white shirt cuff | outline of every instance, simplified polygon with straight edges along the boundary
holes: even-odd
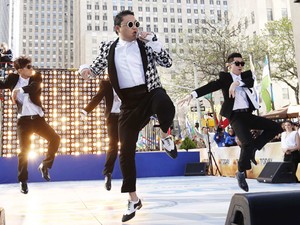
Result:
[[[82,66],[81,64],[78,70],[79,75],[80,74],[86,69],[90,69],[90,66],[87,64],[83,64]]]
[[[82,108],[81,113],[84,114],[86,117],[88,113],[83,109]]]
[[[162,49],[163,45],[160,41],[150,41],[146,43],[146,46],[148,46],[152,48],[155,52],[160,53]]]
[[[198,96],[196,92],[197,91],[193,91],[191,94],[191,96],[194,98],[192,99],[196,99]]]

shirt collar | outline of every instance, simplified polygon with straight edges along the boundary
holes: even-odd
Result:
[[[28,82],[30,78],[28,78],[26,79],[20,76],[19,77],[21,82]]]
[[[231,72],[230,71],[231,76],[236,80],[241,80],[241,78],[242,80],[241,75],[237,75]]]
[[[118,43],[120,46],[126,46],[127,44],[127,46],[131,44],[137,44],[137,41],[135,40],[130,42],[128,41],[122,40],[120,37]]]

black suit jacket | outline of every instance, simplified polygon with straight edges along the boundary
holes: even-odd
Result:
[[[40,106],[43,110],[42,104],[40,99],[41,93],[41,87],[42,77],[40,72],[36,71],[35,75],[31,77],[30,77],[28,85],[21,88],[24,90],[24,93],[28,93],[31,101],[38,106]],[[10,73],[4,81],[0,81],[0,89],[9,89],[12,91],[18,82],[20,75],[15,73],[12,73],[11,75]],[[20,110],[20,106],[21,105],[17,104],[18,108],[18,110]]]
[[[112,107],[113,103],[113,98],[114,98],[113,94],[113,90],[111,85],[109,81],[107,80],[102,80],[100,84],[100,88],[98,92],[97,93],[88,104],[84,109],[87,113],[90,113],[100,102],[104,97],[105,99],[106,108],[105,113],[105,117],[108,118],[111,112]]]
[[[212,81],[205,85],[195,90],[198,96],[199,97],[203,96],[207,94],[221,89],[223,94],[224,100],[220,113],[223,116],[229,119],[232,113],[234,102],[234,98],[229,98],[229,88],[233,81],[231,74],[226,72],[220,72],[219,77],[219,79]],[[243,87],[252,88],[254,84],[254,80],[252,74],[252,73],[249,69],[248,71],[242,72],[240,76],[245,85],[246,86]],[[254,110],[255,108],[249,99],[248,102],[249,100],[250,109]]]

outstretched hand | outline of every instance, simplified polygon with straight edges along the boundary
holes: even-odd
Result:
[[[182,106],[185,102],[186,104],[186,101],[189,106],[191,99],[192,101],[192,95],[188,94],[190,95],[188,95],[182,99],[177,102],[177,105]]]
[[[89,80],[89,78],[92,73],[90,69],[84,69],[80,74],[83,79],[85,80]]]
[[[236,82],[232,82],[229,88],[229,98],[234,98],[235,96],[235,90],[238,85],[239,87],[239,83],[235,81]]]

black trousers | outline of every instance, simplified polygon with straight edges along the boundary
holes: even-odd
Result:
[[[166,133],[171,125],[175,114],[175,108],[170,98],[163,88],[156,88],[150,92],[146,92],[146,87],[139,86],[127,90],[123,90],[124,100],[122,99],[121,113],[119,119],[119,136],[121,145],[119,158],[120,160],[120,165],[123,177],[123,183],[121,189],[121,193],[130,192],[136,192],[136,167],[135,162],[136,144],[139,132],[149,121],[152,115],[156,114],[162,131]]]
[[[119,115],[117,114],[110,114],[106,121],[108,137],[109,139],[109,148],[106,154],[106,161],[104,166],[103,175],[105,175],[113,172],[114,166],[118,153],[118,143],[119,139],[118,132],[118,123]]]
[[[33,120],[29,117],[23,118],[18,119],[17,124],[17,134],[19,141],[20,152],[18,155],[18,180],[23,182],[28,180],[28,153],[30,149],[31,141],[31,135],[34,133],[44,138],[48,141],[48,150],[45,158],[43,161],[43,165],[48,168],[51,168],[55,158],[55,154],[58,150],[60,143],[60,137],[54,130],[50,125],[48,125],[43,117],[36,116]]]
[[[284,161],[287,162],[292,162],[294,165],[294,171],[293,171],[295,175],[296,175],[297,170],[299,162],[300,162],[300,152],[298,151],[294,151],[292,152],[290,153],[292,154],[284,154]],[[296,177],[297,182],[298,180],[297,175]]]
[[[280,124],[266,118],[254,115],[250,112],[234,112],[229,120],[231,125],[235,132],[241,143],[241,150],[239,159],[238,164],[238,170],[243,171],[251,169],[250,159],[252,155],[253,150],[256,149],[260,150],[267,143],[275,137],[275,136],[283,131]],[[258,130],[262,130],[262,132],[257,138],[253,139],[251,132],[249,132],[253,129]]]

